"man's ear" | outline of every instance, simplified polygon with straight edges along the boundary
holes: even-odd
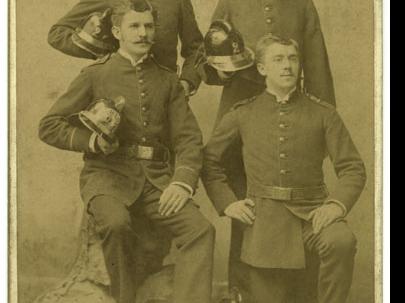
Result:
[[[120,28],[117,26],[113,26],[111,29],[113,36],[118,40],[120,40],[121,37],[120,32]]]
[[[265,67],[263,63],[257,63],[257,69],[260,74],[265,77],[266,76],[267,76],[265,69]]]

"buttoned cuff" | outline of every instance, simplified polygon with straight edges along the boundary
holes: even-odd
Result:
[[[342,218],[346,217],[347,213],[348,212],[346,207],[341,201],[333,199],[329,199],[325,201],[325,204],[329,204],[333,203],[336,204],[342,209],[343,213]]]
[[[195,191],[194,190],[191,186],[183,182],[176,181],[178,182],[173,182],[170,184],[175,185],[176,185],[181,187],[187,190],[190,194],[190,198],[192,198],[192,195],[193,197]]]
[[[73,151],[83,152],[87,152],[91,151],[90,148],[89,144],[92,133],[90,130],[82,128],[77,128],[77,127],[72,129],[69,140],[69,149]]]
[[[189,94],[185,96],[187,97],[190,97],[196,94],[197,90],[193,84],[189,81],[185,79],[180,79],[180,82],[186,82],[188,84],[189,88]]]
[[[189,83],[190,87],[190,96],[194,95],[197,91],[201,83],[201,78],[199,74],[195,71],[191,72],[188,72],[183,70],[182,74],[180,76],[180,80],[182,81],[186,81]]]
[[[187,166],[180,166],[176,168],[172,179],[172,183],[175,182],[185,183],[186,184],[192,188],[196,188],[199,176],[199,173],[194,169]]]

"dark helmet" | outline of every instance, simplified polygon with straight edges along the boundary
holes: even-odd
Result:
[[[204,46],[207,63],[215,69],[226,72],[232,72],[248,68],[254,64],[254,55],[253,51],[245,46],[242,36],[229,22],[222,20],[217,20],[212,23],[209,30],[204,39]]]
[[[72,36],[72,40],[74,44],[84,50],[97,57],[101,57],[107,54],[112,52],[117,49],[118,44],[117,40],[113,36],[111,30],[112,27],[111,18],[112,9],[107,9],[103,12],[96,12],[89,15],[83,23],[81,27],[77,28]]]

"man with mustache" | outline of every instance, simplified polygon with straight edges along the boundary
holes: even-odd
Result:
[[[299,86],[328,103],[335,105],[335,97],[333,81],[326,47],[317,10],[312,0],[253,0],[249,1],[243,0],[218,0],[217,6],[211,20],[225,20],[241,33],[247,48],[254,49],[258,41],[263,35],[271,33],[277,36],[291,38],[299,43],[302,62],[301,68],[304,81],[300,81]],[[234,73],[219,72],[206,65],[199,69],[209,85],[222,85],[223,89],[216,120],[216,125],[236,102],[255,96],[261,93],[265,87],[264,77],[253,67]],[[241,153],[241,142],[234,142],[225,153],[223,158],[224,166],[229,182],[237,196],[241,198],[246,194],[246,178]],[[229,280],[231,288],[235,286],[240,290],[248,292],[245,283],[247,279],[246,268],[240,261],[241,232],[239,223],[233,220],[232,225],[231,248],[229,266]]]
[[[177,48],[179,37],[181,42],[181,55],[185,60],[182,67],[180,76],[182,85],[185,90],[187,96],[194,94],[198,88],[201,81],[199,75],[194,69],[194,56],[202,41],[202,36],[197,24],[190,0],[150,0],[151,5],[159,12],[156,25],[156,33],[152,52],[159,63],[173,71],[177,71]],[[51,46],[71,56],[82,58],[95,59],[118,49],[118,42],[111,33],[110,15],[111,7],[122,0],[81,0],[49,30],[48,41]]]
[[[344,219],[360,196],[366,180],[364,164],[345,126],[336,110],[332,105],[310,95],[304,94],[297,86],[300,68],[299,48],[295,41],[282,39],[268,34],[260,40],[257,47],[257,70],[266,78],[266,90],[259,95],[236,104],[230,112],[224,115],[205,148],[204,166],[202,175],[205,187],[218,212],[244,224],[241,259],[247,267],[248,283],[256,303],[274,303],[295,302],[294,282],[304,284],[300,270],[306,267],[305,254],[314,253],[320,260],[317,298],[303,297],[297,298],[302,302],[339,303],[346,302],[351,284],[356,246],[356,240]],[[224,151],[236,140],[243,141],[243,156],[247,177],[247,195],[240,200],[230,186],[221,161]],[[329,155],[338,177],[338,185],[329,193],[324,183],[322,167],[325,155]]]
[[[197,185],[202,164],[202,136],[194,116],[185,100],[185,95],[176,74],[159,64],[150,52],[155,33],[156,12],[147,0],[127,0],[119,2],[112,10],[113,36],[120,42],[118,52],[99,61],[83,70],[40,122],[39,135],[43,141],[58,148],[84,153],[85,164],[80,177],[81,195],[101,237],[105,262],[111,281],[110,293],[118,303],[134,303],[137,286],[135,276],[136,270],[133,257],[136,235],[130,216],[141,207],[144,214],[156,226],[169,232],[178,250],[175,269],[173,303],[210,303],[214,238],[215,232],[213,227],[202,215],[191,199]],[[110,143],[86,128],[73,125],[68,117],[87,108],[95,99],[115,99],[120,95],[127,101],[121,112],[122,120],[116,133],[117,141]],[[176,157],[175,167],[169,160]],[[175,154],[170,154],[169,150],[174,150]]]

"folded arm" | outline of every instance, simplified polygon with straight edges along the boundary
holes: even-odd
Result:
[[[181,55],[185,60],[183,64],[180,79],[188,82],[191,87],[191,94],[195,93],[199,86],[201,82],[201,78],[197,71],[194,67],[194,63],[196,59],[197,52],[199,48],[203,42],[203,37],[198,26],[191,1],[189,0],[180,0],[180,20],[179,35],[181,43]]]
[[[176,158],[176,164],[172,182],[181,182],[188,185],[194,190],[197,186],[198,181],[202,165],[202,151],[203,147],[202,140],[202,134],[195,117],[185,99],[184,89],[180,85],[177,80],[174,81],[170,103],[168,107],[168,119],[169,123],[171,144],[174,150]]]
[[[80,152],[88,152],[92,151],[90,142],[92,137],[92,132],[85,127],[73,124],[71,118],[89,105],[92,99],[92,91],[90,74],[86,71],[83,71],[72,83],[68,89],[56,102],[51,108],[44,118],[41,119],[39,127],[39,136],[41,140],[50,145],[61,149]]]
[[[226,114],[215,129],[211,138],[204,149],[204,162],[202,174],[202,179],[208,195],[220,215],[224,215],[225,209],[234,202],[238,200],[228,184],[228,180],[224,170],[221,164],[223,154],[233,141],[237,139],[239,135],[238,122],[238,110],[232,110]]]
[[[364,164],[353,142],[349,133],[342,120],[336,111],[334,109],[327,121],[325,133],[327,148],[329,155],[334,167],[338,180],[337,186],[330,194],[328,201],[340,204],[341,206],[345,208],[345,214],[349,212],[357,201],[365,185],[366,179],[366,173]]]
[[[75,5],[72,9],[55,24],[51,28],[48,34],[48,43],[54,48],[68,55],[81,58],[92,59],[97,59],[96,55],[79,47],[73,42],[72,37],[77,28],[82,27],[84,23],[90,15],[96,12],[102,13],[111,6],[107,0],[82,0]],[[116,43],[111,35],[110,43]]]

